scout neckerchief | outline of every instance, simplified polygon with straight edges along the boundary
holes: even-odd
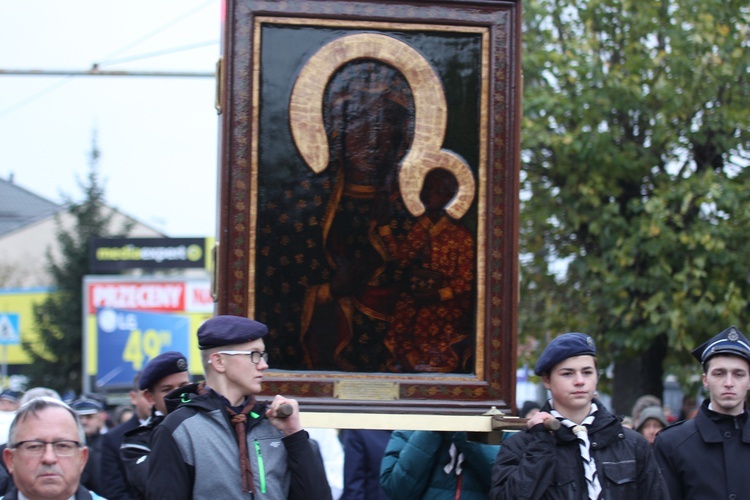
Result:
[[[231,421],[234,426],[239,448],[239,452],[240,470],[242,471],[243,489],[243,494],[251,490],[254,495],[255,491],[247,446],[246,430],[247,414],[252,410],[255,405],[255,399],[251,397],[247,402],[240,412],[235,412],[232,407],[227,407],[227,411],[231,416]]]
[[[443,470],[448,475],[455,471],[457,478],[456,499],[460,499],[462,479],[462,464],[464,461],[464,457],[463,453],[459,451],[455,444],[452,441],[449,451],[450,458],[448,464],[444,466]]]
[[[242,477],[243,493],[251,492],[255,495],[252,470],[250,465],[249,454],[247,447],[246,434],[246,430],[247,414],[252,410],[256,403],[254,397],[249,397],[243,407],[239,410],[231,406],[226,398],[223,398],[226,404],[225,406],[231,418],[231,423],[233,424],[239,448],[239,460],[240,470]],[[202,394],[208,391],[204,383],[201,383],[198,388],[198,394]]]
[[[582,421],[580,425],[566,418],[554,409],[550,410],[551,415],[560,420],[562,424],[570,428],[577,438],[579,443],[579,450],[583,461],[584,473],[586,479],[589,499],[594,500],[598,499],[602,489],[598,478],[595,461],[590,455],[588,433],[587,426],[594,422],[595,417],[594,413],[599,409],[596,404],[592,403],[589,415]]]

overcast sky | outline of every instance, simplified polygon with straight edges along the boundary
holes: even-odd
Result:
[[[93,77],[89,76],[12,76],[0,74],[0,177],[6,180],[12,175],[16,184],[57,203],[66,195],[78,201],[82,195],[76,179],[86,180],[94,132],[101,152],[99,170],[104,180],[108,204],[169,236],[214,236],[216,228],[216,199],[218,119],[214,106],[214,78]],[[0,0],[0,70],[86,70],[98,63],[101,70],[213,72],[220,53],[221,20],[219,0]]]

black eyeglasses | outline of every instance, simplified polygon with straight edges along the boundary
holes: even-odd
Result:
[[[234,355],[246,355],[250,356],[251,362],[255,364],[259,364],[262,358],[264,362],[268,363],[269,356],[268,352],[264,351],[263,352],[257,351],[225,350],[227,351],[218,351],[219,354]]]
[[[83,444],[77,441],[69,440],[48,441],[36,440],[27,440],[16,443],[13,449],[16,449],[23,454],[29,456],[41,456],[45,451],[47,445],[52,445],[54,453],[58,456],[72,456]]]

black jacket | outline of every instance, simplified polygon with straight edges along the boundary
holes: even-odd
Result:
[[[493,468],[490,499],[564,499],[568,500],[587,499],[588,495],[577,438],[568,427],[562,426],[553,435],[540,424],[523,431],[503,442]],[[591,454],[595,461],[602,490],[600,500],[668,499],[666,487],[649,444],[641,435],[631,429],[623,428],[619,420],[605,409],[601,402],[595,400],[598,410],[589,431]],[[540,411],[549,412],[550,407],[548,402]]]
[[[10,491],[14,488],[14,484],[11,476],[8,470],[4,460],[0,460],[0,495],[4,494]],[[0,446],[0,456],[4,455],[4,451],[7,447],[7,443]]]
[[[102,455],[101,469],[102,489],[102,495],[109,500],[130,500],[134,498],[134,494],[128,483],[124,466],[120,456],[120,449],[125,433],[140,426],[139,418],[134,414],[132,418],[125,422],[117,426],[103,436],[101,449]]]
[[[133,497],[139,499],[144,499],[146,496],[146,488],[148,476],[148,469],[149,463],[147,459],[151,452],[151,438],[154,428],[164,419],[164,415],[158,414],[152,410],[152,414],[148,421],[142,425],[126,432],[119,451],[121,460],[126,473],[127,484],[133,493]]]
[[[104,435],[98,433],[87,438],[86,442],[89,452],[88,459],[81,476],[81,484],[91,491],[103,496],[103,483],[101,475],[102,453],[102,446]]]
[[[391,430],[368,430],[348,429],[343,432],[344,460],[344,489],[341,500],[388,500],[387,496],[380,485],[380,466],[391,436]]]
[[[708,409],[709,400],[705,400],[695,418],[677,423],[663,430],[658,434],[654,445],[656,458],[662,469],[672,500],[691,499],[741,499],[750,497],[750,424],[747,408],[739,417],[717,413]]]

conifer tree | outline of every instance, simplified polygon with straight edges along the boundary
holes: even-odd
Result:
[[[113,213],[105,204],[105,189],[98,170],[100,153],[94,136],[90,158],[90,168],[86,180],[77,182],[84,195],[82,201],[76,203],[66,196],[66,206],[65,215],[58,215],[56,221],[59,252],[47,251],[47,268],[52,278],[54,291],[41,303],[34,306],[34,315],[37,328],[37,339],[33,342],[24,342],[23,348],[33,360],[26,370],[29,379],[29,387],[40,386],[52,388],[61,393],[70,390],[80,393],[83,377],[83,344],[82,340],[84,307],[83,278],[88,274],[89,242],[94,237],[126,236],[132,227],[128,223],[114,234],[111,229]]]

